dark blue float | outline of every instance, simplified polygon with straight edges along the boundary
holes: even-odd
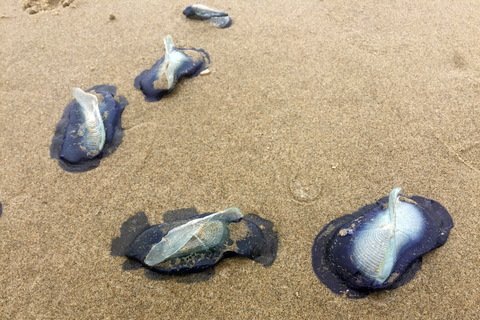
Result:
[[[121,125],[121,115],[128,102],[123,96],[116,96],[116,87],[107,85],[97,85],[84,92],[78,88],[72,89],[76,98],[67,105],[61,119],[57,125],[50,149],[50,157],[58,160],[61,168],[69,172],[84,172],[95,168],[100,164],[100,160],[112,154],[121,143],[124,134]]]
[[[204,21],[208,21],[214,26],[218,28],[224,29],[230,27],[232,23],[232,19],[229,17],[228,13],[221,11],[212,9],[206,6],[198,4],[193,5],[189,6],[182,12],[187,18],[191,19]]]
[[[204,50],[192,48],[188,49],[184,48],[178,48],[174,46],[172,38],[169,34],[164,40],[166,49],[166,54],[160,59],[149,69],[144,71],[135,78],[134,84],[135,88],[140,89],[145,96],[145,100],[149,102],[159,101],[167,94],[171,92],[178,80],[184,77],[190,78],[195,77],[207,69],[210,63],[209,55]]]
[[[312,247],[312,263],[313,269],[319,280],[333,292],[340,295],[345,295],[349,298],[362,298],[375,291],[387,289],[391,290],[399,287],[410,281],[421,267],[423,255],[443,245],[446,241],[453,224],[452,218],[445,208],[437,202],[418,196],[406,197],[402,196],[400,188],[394,188],[388,197],[381,198],[375,203],[363,207],[354,213],[345,215],[328,223],[317,236]]]
[[[123,263],[123,270],[129,270],[144,267],[146,276],[154,280],[168,278],[175,274],[177,281],[207,281],[214,273],[214,266],[224,258],[237,255],[251,259],[266,266],[270,266],[275,261],[278,245],[278,239],[277,232],[273,230],[273,223],[254,214],[248,214],[244,216],[238,208],[234,207],[215,213],[208,213],[199,215],[195,208],[175,210],[165,213],[163,217],[164,223],[151,227],[145,214],[141,211],[127,220],[121,227],[121,236],[112,240],[111,254],[115,256],[126,256],[127,260]]]

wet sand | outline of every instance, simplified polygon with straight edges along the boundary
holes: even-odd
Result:
[[[339,1],[287,1],[282,7],[275,1],[235,3],[209,0],[203,4],[228,11],[234,22],[228,30],[213,29],[208,23],[186,20],[181,11],[192,2],[149,1],[75,0],[71,5],[30,15],[23,9],[21,0],[3,0],[0,4],[0,202],[4,205],[0,223],[0,313],[7,319],[138,319],[142,318],[197,319],[474,319],[480,312],[478,257],[480,250],[480,85],[479,4],[469,1],[405,2],[364,1],[347,4]],[[384,196],[395,186],[401,186],[407,196],[419,195],[439,201],[452,214],[455,224],[446,245],[425,256],[422,268],[410,283],[394,291],[378,293],[357,301],[335,295],[319,282],[312,270],[310,251],[315,235],[331,220]],[[234,206],[274,221],[280,238],[277,260],[269,269],[244,258],[230,258],[217,265],[215,277],[206,282],[187,284],[170,281],[154,282],[144,277],[142,270],[122,272],[122,258],[110,256],[110,241],[119,235],[121,223],[139,211],[145,211],[151,223],[161,223],[164,211],[193,206],[203,213]],[[50,141],[65,106],[72,100],[71,87],[87,88],[100,84],[113,84],[130,102],[122,117],[125,136],[120,147],[94,170],[80,174],[65,173],[49,155]],[[132,87],[134,78],[164,54],[163,39],[169,33],[178,47],[204,48],[212,58],[211,74],[179,82],[174,91],[160,102],[146,103],[141,92]]]

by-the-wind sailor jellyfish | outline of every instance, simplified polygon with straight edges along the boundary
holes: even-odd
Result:
[[[443,245],[446,241],[453,224],[452,218],[445,208],[437,202],[419,196],[403,197],[401,188],[394,188],[389,196],[380,199],[375,203],[363,207],[354,213],[345,215],[328,223],[317,236],[312,248],[312,263],[314,271],[320,281],[336,294],[344,294],[350,298],[362,298],[374,291],[386,289],[395,289],[409,282],[421,267],[423,255]]]
[[[50,149],[51,157],[59,160],[60,167],[69,172],[84,172],[95,168],[100,164],[100,159],[106,157],[115,151],[122,141],[123,135],[121,124],[121,115],[128,102],[123,96],[116,96],[116,87],[107,85],[100,85],[90,88],[85,92],[79,88],[73,88],[74,100],[67,105],[61,119],[57,125]]]
[[[146,276],[155,280],[168,278],[175,274],[177,281],[191,282],[208,280],[214,273],[213,267],[224,258],[229,256],[238,255],[249,258],[268,267],[275,261],[278,244],[277,232],[273,230],[273,223],[254,214],[243,215],[239,208],[233,207],[219,212],[199,215],[195,208],[175,210],[165,213],[163,217],[164,223],[159,225],[151,226],[144,212],[139,212],[122,224],[120,237],[113,239],[111,250],[113,256],[126,256],[127,260],[123,263],[123,270],[129,270],[144,267]]]
[[[176,83],[183,77],[194,77],[206,71],[210,63],[210,59],[208,53],[201,49],[189,48],[178,48],[174,46],[172,38],[169,34],[164,40],[166,51],[165,55],[160,59],[149,69],[144,71],[135,78],[134,84],[135,88],[141,90],[145,96],[145,100],[150,102],[162,100],[163,96],[169,93],[173,90]]]
[[[205,21],[209,21],[212,25],[218,28],[222,28],[222,29],[230,27],[232,23],[232,19],[229,17],[228,13],[210,8],[204,5],[199,4],[195,4],[187,7],[183,12],[183,13],[187,18]]]

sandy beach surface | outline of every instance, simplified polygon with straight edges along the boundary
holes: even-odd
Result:
[[[223,31],[203,22],[187,20],[181,13],[191,1],[111,0],[38,1],[1,0],[0,5],[0,201],[4,206],[0,222],[0,319],[16,319],[476,319],[480,311],[480,279],[478,270],[480,246],[480,49],[480,3],[476,1],[284,1],[208,1],[203,4],[229,12],[234,24]],[[311,267],[311,247],[316,234],[330,221],[383,197],[395,186],[401,186],[407,196],[419,195],[439,201],[452,215],[455,225],[445,246],[425,256],[422,268],[410,283],[396,290],[373,294],[359,301],[335,295],[318,280]],[[111,240],[120,235],[120,225],[136,212],[144,211],[152,224],[161,223],[164,211],[194,206],[202,213],[238,206],[245,213],[256,213],[274,222],[280,238],[277,260],[269,269],[244,258],[228,258],[216,266],[216,273],[209,281],[189,284],[146,279],[142,270],[121,271],[122,258],[110,256]],[[79,174],[65,173],[49,155],[50,142],[65,107],[72,99],[71,87],[87,88],[100,84],[114,85],[130,102],[122,117],[125,136],[120,147],[94,170]],[[142,93],[133,87],[134,78],[164,55],[163,38],[171,33],[176,46],[202,48],[211,55],[210,74],[179,82],[174,91],[160,102],[146,103]]]

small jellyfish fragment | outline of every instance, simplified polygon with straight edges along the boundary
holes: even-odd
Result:
[[[50,149],[50,157],[58,160],[61,168],[69,172],[83,172],[96,168],[99,164],[101,159],[107,157],[115,151],[123,139],[123,131],[121,125],[121,115],[128,102],[123,96],[116,96],[116,87],[107,85],[100,85],[90,88],[85,92],[79,88],[72,88],[75,99],[67,105],[61,119],[57,125]]]
[[[205,21],[209,21],[212,25],[218,28],[222,28],[222,29],[230,27],[232,23],[232,20],[228,14],[228,13],[221,11],[212,9],[204,5],[199,4],[195,4],[187,7],[183,12],[183,13],[187,18]]]
[[[401,188],[396,188],[391,191],[389,196],[381,198],[377,202],[363,207],[352,214],[348,214],[329,222],[317,236],[312,247],[312,265],[315,273],[321,282],[329,288],[334,293],[355,299],[363,298],[375,291],[395,289],[409,282],[420,269],[423,255],[443,245],[447,240],[450,230],[454,226],[452,218],[446,209],[440,203],[419,196],[403,197]]]
[[[151,69],[145,70],[135,78],[134,84],[135,88],[141,90],[145,96],[145,100],[149,102],[158,101],[173,90],[176,83],[183,77],[191,78],[197,76],[208,68],[210,61],[209,55],[202,49],[198,49],[192,48],[188,49],[175,47],[171,36],[168,34],[164,41],[166,49],[166,54],[153,65]]]
[[[112,240],[111,254],[115,256],[127,256],[123,266],[124,271],[144,267],[145,275],[149,278],[157,280],[176,276],[177,281],[183,282],[206,281],[214,274],[214,266],[224,258],[231,256],[238,255],[249,258],[268,267],[275,261],[278,245],[278,239],[277,232],[273,230],[273,223],[254,214],[243,215],[240,209],[236,207],[232,207],[225,210],[214,213],[199,214],[195,208],[183,209],[171,211],[164,214],[164,223],[159,225],[151,226],[144,212],[140,212],[127,220],[121,227],[121,236]]]

